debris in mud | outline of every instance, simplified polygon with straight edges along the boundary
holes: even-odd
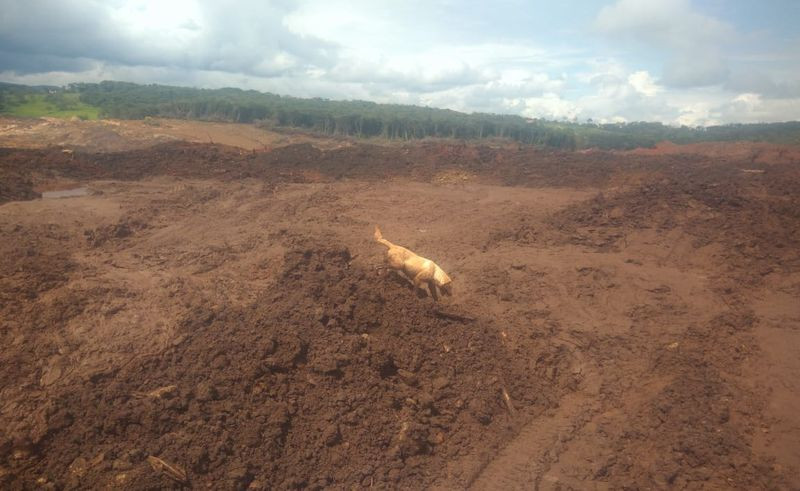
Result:
[[[506,407],[511,415],[514,416],[516,413],[516,409],[513,404],[511,400],[510,396],[505,388],[506,387],[502,387],[501,390],[503,400]]]
[[[140,398],[152,398],[156,399],[169,398],[173,397],[177,391],[177,386],[173,385],[169,385],[147,392],[134,392],[133,396]]]
[[[92,247],[100,247],[108,242],[127,238],[134,234],[134,232],[147,228],[147,224],[132,218],[124,218],[118,223],[104,226],[94,229],[84,231],[84,235],[89,246]]]
[[[476,318],[467,315],[445,311],[440,309],[438,309],[433,312],[439,317],[456,321],[465,323],[474,322]]]
[[[154,471],[162,473],[179,484],[186,484],[188,481],[186,472],[175,464],[171,464],[157,457],[151,455],[147,457],[147,461]]]

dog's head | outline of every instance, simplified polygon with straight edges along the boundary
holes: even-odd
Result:
[[[448,282],[448,283],[441,286],[440,287],[442,294],[448,296],[452,296],[452,283]]]

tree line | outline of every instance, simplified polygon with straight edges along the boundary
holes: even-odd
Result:
[[[575,132],[556,126],[528,120],[520,117],[483,114],[467,114],[449,110],[406,105],[380,104],[364,101],[335,101],[318,98],[305,99],[231,88],[211,90],[154,85],[142,85],[120,82],[102,82],[97,84],[73,84],[69,89],[79,91],[82,102],[102,108],[102,114],[108,117],[126,119],[140,119],[148,116],[253,123],[267,126],[300,128],[325,134],[361,137],[378,137],[407,140],[434,137],[469,139],[493,137],[510,138],[521,142],[567,148],[575,148]]]
[[[106,81],[98,83],[76,83],[57,90],[78,94],[81,102],[99,108],[101,117],[124,119],[139,119],[157,117],[250,123],[267,127],[298,128],[328,135],[340,135],[367,138],[375,137],[406,140],[434,137],[463,139],[506,138],[523,143],[566,149],[584,148],[627,149],[652,145],[665,140],[681,143],[708,141],[756,140],[800,144],[800,122],[716,126],[700,128],[666,126],[660,123],[638,122],[619,124],[601,124],[531,119],[518,116],[477,113],[468,114],[450,110],[407,105],[385,104],[363,101],[337,101],[318,98],[298,98],[235,88],[203,89],[158,85],[145,85],[123,82]],[[3,104],[25,92],[22,85],[0,84],[0,112]],[[28,87],[34,90],[55,96],[53,87]]]

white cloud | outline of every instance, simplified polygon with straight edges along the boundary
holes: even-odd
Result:
[[[720,121],[716,119],[712,116],[712,107],[710,103],[701,101],[692,103],[680,108],[680,113],[675,122],[681,125],[690,126],[692,127],[697,126],[711,125],[720,124]]]
[[[629,84],[638,92],[648,97],[652,97],[663,91],[663,88],[657,85],[654,80],[648,72],[642,70],[630,74],[627,79]]]
[[[578,117],[581,112],[579,108],[574,102],[563,99],[559,95],[552,93],[546,93],[539,97],[530,97],[519,101],[509,100],[510,107],[517,107],[522,106],[521,114],[528,117],[554,119],[564,119],[571,120]]]

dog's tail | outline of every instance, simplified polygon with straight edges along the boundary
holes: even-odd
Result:
[[[375,228],[374,237],[376,241],[386,246],[387,247],[393,247],[393,244],[387,240],[383,238],[382,234],[378,226],[376,224]]]

